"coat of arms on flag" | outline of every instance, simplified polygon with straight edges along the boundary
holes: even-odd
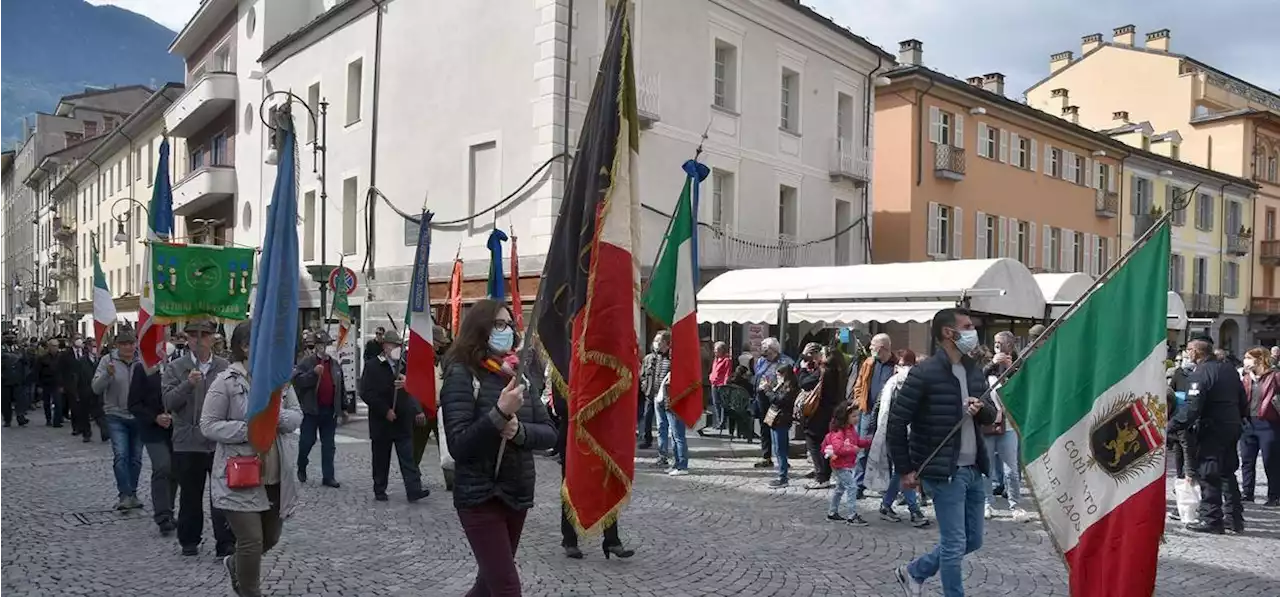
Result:
[[[1130,391],[1115,399],[1111,407],[1096,416],[1090,434],[1090,448],[1092,461],[1109,475],[1118,480],[1127,479],[1134,472],[1152,466],[1163,465],[1162,453],[1165,422],[1164,403],[1155,394],[1145,393],[1140,396]]]

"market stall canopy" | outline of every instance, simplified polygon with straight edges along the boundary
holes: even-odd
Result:
[[[1181,331],[1186,329],[1188,324],[1188,314],[1184,302],[1179,294],[1173,291],[1169,291],[1167,302],[1167,329]]]
[[[1060,318],[1071,305],[1088,291],[1094,281],[1092,277],[1083,273],[1041,273],[1033,276],[1049,308],[1049,318],[1054,319]]]
[[[779,307],[785,299],[788,306],[787,317],[789,322],[842,323],[877,321],[928,322],[937,310],[955,305],[958,300],[968,298],[970,310],[1011,317],[1038,319],[1044,316],[1045,301],[1030,271],[1018,261],[1011,259],[987,259],[818,267],[731,270],[710,281],[698,294],[698,321],[704,323],[777,323]]]

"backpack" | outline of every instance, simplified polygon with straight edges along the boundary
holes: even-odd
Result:
[[[816,411],[821,401],[821,397],[825,370],[820,376],[817,384],[810,390],[801,390],[796,399],[793,409],[793,416],[798,419],[811,417]]]

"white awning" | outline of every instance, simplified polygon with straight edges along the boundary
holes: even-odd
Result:
[[[850,316],[875,317],[864,321],[916,321],[927,307],[937,310],[968,297],[971,310],[1003,316],[1038,319],[1044,316],[1045,301],[1030,271],[1018,261],[1010,259],[989,259],[839,266],[732,270],[712,279],[698,294],[699,322],[757,322],[764,319],[763,310],[776,310],[784,299],[789,303],[789,321],[829,322],[832,316],[846,322]],[[750,319],[733,319],[732,310],[744,311],[740,316]]]
[[[1169,291],[1167,302],[1167,329],[1181,331],[1186,329],[1188,325],[1188,316],[1184,301],[1177,292]]]
[[[759,302],[761,303],[732,303],[702,304],[698,305],[696,314],[698,323],[762,323],[776,326],[779,305],[775,303]]]
[[[1087,292],[1094,282],[1092,277],[1083,273],[1041,273],[1033,276],[1046,302],[1050,308],[1049,318],[1058,319],[1064,314],[1068,307]]]

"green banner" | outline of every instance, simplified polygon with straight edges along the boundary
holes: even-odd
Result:
[[[174,321],[202,317],[235,320],[243,320],[248,316],[250,291],[252,290],[255,249],[204,245],[175,245],[156,242],[151,245],[151,278],[155,294],[155,316],[163,321]]]

